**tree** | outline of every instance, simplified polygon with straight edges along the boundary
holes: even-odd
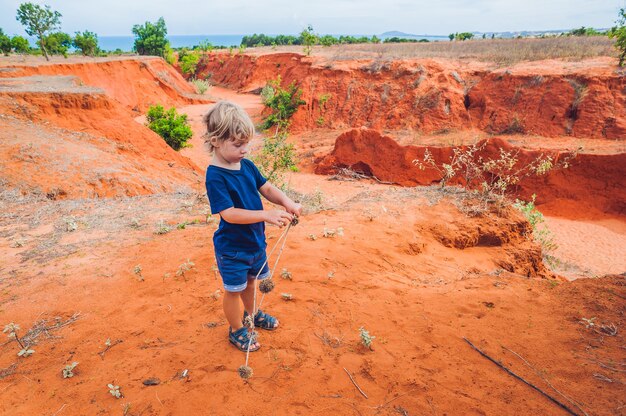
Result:
[[[12,49],[11,40],[8,36],[4,34],[3,30],[0,27],[0,52],[4,53],[7,57],[8,56]]]
[[[70,35],[66,33],[62,32],[55,32],[43,38],[48,51],[51,55],[62,55],[67,58],[67,52],[72,44],[72,40]],[[37,41],[37,44],[43,49],[41,41]]]
[[[455,39],[455,35],[454,33],[450,33],[448,36],[450,41],[453,41]]]
[[[39,44],[46,59],[50,60],[46,48],[45,37],[47,33],[60,27],[60,18],[63,16],[57,11],[51,10],[50,6],[46,5],[42,8],[41,6],[28,2],[19,5],[16,18],[25,28],[26,33],[31,36],[37,36],[39,40]]]
[[[88,56],[95,56],[99,51],[97,34],[86,30],[83,33],[75,32],[75,36],[72,41],[72,45],[78,50],[80,50],[83,55]]]
[[[317,36],[314,34],[312,25],[308,25],[308,27],[301,32],[300,37],[302,40],[302,44],[304,47],[304,51],[307,56],[311,55],[312,47],[317,43],[318,39]]]
[[[133,50],[142,55],[151,55],[164,57],[166,47],[169,43],[166,38],[167,30],[163,17],[160,17],[156,23],[154,24],[148,21],[146,21],[144,25],[134,25],[132,31],[135,36]]]
[[[17,35],[11,38],[11,45],[13,49],[16,53],[28,53],[30,49],[30,45],[28,40],[25,38]]]
[[[608,34],[610,38],[616,38],[615,46],[618,50],[620,54],[619,57],[619,66],[623,66],[626,60],[626,9],[622,8],[619,13],[619,18],[617,22],[618,26],[612,27]]]

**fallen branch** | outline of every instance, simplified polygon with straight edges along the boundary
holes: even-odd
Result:
[[[346,368],[343,368],[344,370],[348,375],[350,379],[354,385],[363,396],[367,399],[368,399],[368,397],[358,385],[349,372]]]
[[[525,364],[535,372],[546,384],[556,392],[578,408],[585,416],[589,416],[581,406],[576,402],[563,393],[558,390],[536,369],[523,357],[519,354],[503,346],[501,347],[512,353],[522,360]]]
[[[551,396],[536,386],[522,378],[494,359],[479,349],[470,341],[464,337],[463,338],[473,349],[486,358],[504,370],[515,378],[521,381],[527,385],[534,389],[566,411],[570,414],[574,416],[580,416],[568,407]]]
[[[109,344],[111,345],[106,345],[106,348],[98,353],[101,357],[101,359],[105,359],[104,358],[105,353],[115,346],[123,342],[123,340],[119,339],[117,339],[117,340],[111,343]]]

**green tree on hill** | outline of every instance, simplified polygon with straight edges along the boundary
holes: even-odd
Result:
[[[3,30],[0,27],[0,52],[4,53],[7,57],[8,56],[12,49],[11,40],[8,36],[4,34]]]
[[[304,47],[304,51],[307,56],[311,55],[312,48],[318,41],[318,37],[314,34],[312,25],[308,25],[308,27],[301,32],[300,37],[302,40],[302,44]]]
[[[11,40],[11,45],[13,49],[16,53],[28,53],[30,50],[30,45],[27,39],[21,36],[15,35],[17,36],[12,37]]]
[[[78,50],[80,50],[83,55],[88,56],[95,56],[99,51],[97,34],[86,30],[82,33],[76,32],[71,44]]]
[[[620,9],[618,22],[615,22],[619,25],[614,27],[608,32],[609,37],[616,39],[615,46],[618,50],[620,54],[619,57],[619,66],[623,66],[626,60],[626,9],[622,8],[624,9]]]
[[[167,30],[163,17],[160,17],[155,24],[147,21],[143,25],[134,25],[132,31],[135,36],[135,39],[133,49],[135,51],[140,55],[151,55],[164,57],[166,46],[170,44],[166,38]]]
[[[43,38],[44,42],[47,47],[48,51],[51,55],[62,55],[67,58],[67,53],[72,44],[72,40],[69,34],[62,32],[55,32]],[[43,44],[41,41],[37,41],[37,43],[43,51]]]
[[[28,2],[19,5],[16,18],[24,27],[27,34],[38,38],[38,42],[46,59],[50,60],[47,52],[45,38],[47,33],[60,27],[60,19],[62,15],[57,11],[51,10],[50,6],[46,5],[43,7],[32,3]]]

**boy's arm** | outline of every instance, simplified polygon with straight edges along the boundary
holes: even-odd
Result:
[[[285,208],[287,212],[296,216],[300,216],[302,209],[302,205],[293,201],[283,192],[275,186],[268,182],[267,182],[259,188],[259,192],[269,201],[275,204],[281,205]]]
[[[230,207],[220,212],[220,216],[229,223],[234,224],[250,224],[262,222],[267,222],[280,227],[288,224],[292,220],[292,216],[290,213],[280,210],[252,210]]]

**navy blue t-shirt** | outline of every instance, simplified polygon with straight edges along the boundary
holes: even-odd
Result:
[[[212,214],[216,214],[231,207],[249,210],[262,210],[263,207],[258,189],[268,181],[263,177],[252,161],[242,158],[240,170],[232,170],[211,165],[207,168],[206,179],[206,187]],[[213,237],[215,251],[220,253],[236,251],[256,252],[266,247],[264,222],[249,224],[232,224],[221,218],[219,226]]]

